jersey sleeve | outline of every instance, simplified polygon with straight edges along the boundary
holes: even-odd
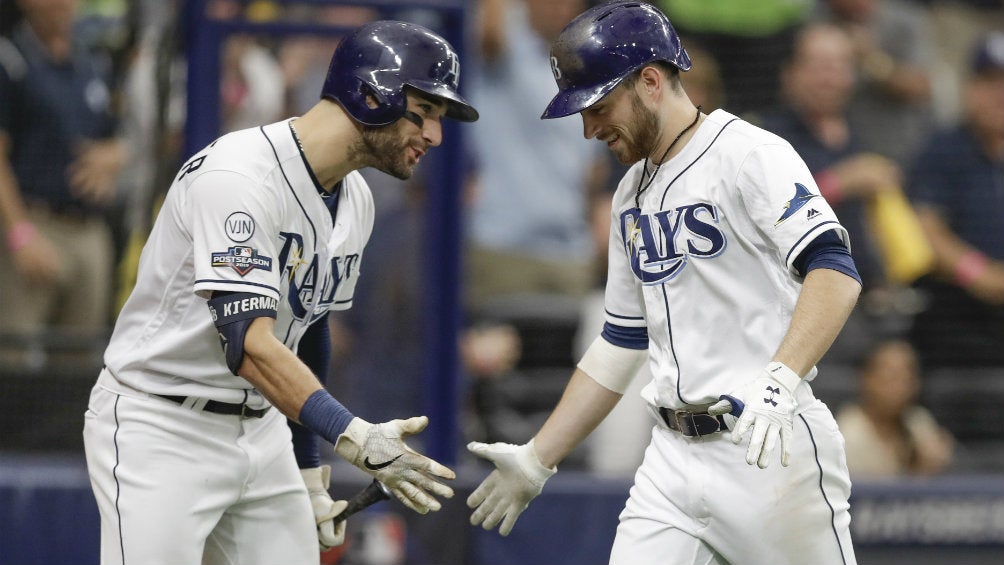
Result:
[[[740,167],[737,184],[747,211],[753,222],[783,259],[786,269],[794,276],[799,276],[793,264],[795,260],[806,246],[819,235],[829,230],[834,230],[849,250],[850,242],[846,229],[842,226],[830,206],[821,194],[807,166],[790,145],[779,143],[760,145],[753,149]]]
[[[605,321],[602,337],[614,345],[631,349],[646,349],[648,345],[647,323],[644,312],[641,284],[634,275],[630,263],[630,257],[625,246],[625,230],[630,230],[630,226],[621,225],[630,222],[634,215],[618,213],[616,205],[612,213],[608,255],[608,271],[604,302],[605,312]]]
[[[205,298],[214,290],[255,293],[279,299],[280,267],[277,246],[279,227],[278,223],[282,202],[261,191],[254,181],[243,175],[233,172],[216,170],[204,173],[195,178],[188,188],[185,217],[190,219],[190,231],[194,248],[195,292]]]

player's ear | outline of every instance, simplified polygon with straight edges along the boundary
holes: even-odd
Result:
[[[638,78],[636,82],[639,94],[651,98],[658,95],[662,88],[663,80],[663,76],[659,69],[653,65],[647,65],[639,71]]]

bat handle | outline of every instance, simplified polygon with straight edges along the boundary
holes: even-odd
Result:
[[[354,496],[348,502],[348,504],[344,510],[333,518],[333,522],[336,524],[346,519],[352,515],[378,502],[389,499],[391,495],[390,490],[375,478],[365,489]]]

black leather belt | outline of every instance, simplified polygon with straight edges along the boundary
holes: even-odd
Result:
[[[700,413],[683,410],[676,410],[659,407],[658,412],[667,427],[688,437],[697,437],[711,434],[726,430],[727,428],[723,415],[713,416],[705,412]]]
[[[271,406],[258,409],[249,408],[246,403],[227,403],[214,400],[207,400],[201,410],[217,414],[241,416],[243,418],[262,418],[269,410]],[[167,395],[163,395],[157,394],[158,397],[171,401],[180,405],[185,403],[189,398],[185,396]]]

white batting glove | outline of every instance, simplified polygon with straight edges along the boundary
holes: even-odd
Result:
[[[502,536],[507,536],[511,531],[518,517],[541,491],[546,481],[557,471],[557,467],[547,468],[538,460],[532,439],[529,443],[519,446],[506,443],[485,444],[474,441],[467,445],[468,450],[478,456],[493,462],[497,467],[467,499],[467,505],[474,510],[469,523],[475,526],[481,524],[484,529],[491,530],[502,520],[499,532]]]
[[[333,518],[342,512],[348,505],[347,501],[341,500],[333,501],[328,491],[330,476],[330,466],[324,465],[317,468],[309,468],[300,470],[309,495],[316,523],[320,550],[324,552],[344,543],[346,521],[342,520],[336,526],[333,522]]]
[[[344,433],[338,437],[335,447],[336,453],[377,479],[390,489],[394,496],[409,508],[421,514],[441,509],[441,505],[430,493],[447,498],[453,497],[453,490],[435,479],[455,479],[453,471],[433,460],[414,451],[404,443],[403,438],[420,432],[428,425],[428,417],[422,416],[404,420],[396,419],[382,424],[372,424],[357,417],[352,420]]]
[[[737,445],[752,427],[746,458],[747,463],[751,465],[755,463],[761,468],[767,467],[779,436],[781,445],[781,463],[784,467],[789,465],[791,439],[793,432],[793,418],[795,406],[794,391],[803,380],[782,362],[771,362],[758,377],[734,394],[722,395],[720,401],[709,408],[708,413],[712,415],[732,414],[739,417],[731,432],[733,441]]]

